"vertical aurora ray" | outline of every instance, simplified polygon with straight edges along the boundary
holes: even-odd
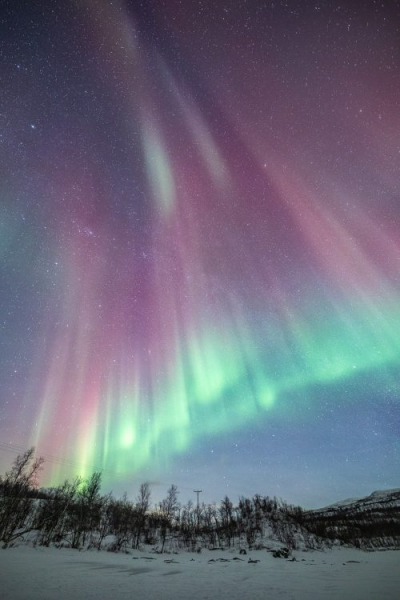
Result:
[[[162,212],[168,215],[173,209],[175,190],[172,172],[164,145],[160,137],[153,133],[149,127],[145,127],[143,140],[145,160],[147,168],[149,182],[151,183],[154,197]]]
[[[307,37],[317,16],[307,10],[297,29],[305,45],[303,71],[294,69],[299,59],[295,41],[287,42],[286,28],[294,28],[281,6],[266,16],[248,13],[249,32],[223,26],[218,10],[209,6],[208,30],[199,15],[199,32],[193,34],[191,9],[172,5],[152,10],[117,1],[111,5],[85,0],[74,7],[74,17],[66,26],[81,59],[79,69],[65,59],[66,41],[54,60],[70,96],[59,108],[48,98],[42,101],[43,138],[27,147],[30,162],[22,163],[25,180],[10,176],[25,205],[7,203],[1,214],[0,257],[4,258],[11,287],[33,290],[31,304],[26,299],[23,321],[27,328],[36,318],[30,351],[26,350],[26,376],[18,391],[21,405],[11,429],[46,455],[59,458],[46,466],[46,483],[102,467],[106,486],[144,471],[170,465],[198,445],[278,418],[288,423],[317,411],[314,390],[322,390],[320,404],[340,402],[333,397],[326,400],[334,386],[346,381],[358,391],[340,403],[364,408],[358,381],[368,378],[370,389],[393,386],[400,360],[400,236],[394,224],[399,217],[398,180],[391,154],[397,143],[388,122],[398,123],[390,76],[378,92],[362,71],[346,86],[350,68],[344,58],[355,48],[338,50],[335,64],[327,51],[315,57],[317,33]],[[391,38],[369,61],[372,81],[380,79],[379,64],[387,60]],[[275,20],[276,42],[268,44],[267,24]],[[29,229],[22,237],[21,213],[28,215]],[[223,22],[236,22],[234,5]],[[360,111],[362,85],[369,100]],[[58,98],[62,90],[54,80],[51,88]],[[31,422],[19,428],[24,410]],[[341,37],[330,30],[328,44]],[[376,105],[382,118],[371,121]],[[227,53],[211,51],[220,43]],[[14,356],[23,356],[21,340]],[[14,389],[4,374],[4,388]],[[331,79],[320,79],[324,72],[332,72]],[[283,49],[289,58],[283,65]]]

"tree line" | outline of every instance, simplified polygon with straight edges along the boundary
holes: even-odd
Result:
[[[105,548],[117,551],[129,548],[137,549],[142,545],[151,544],[157,552],[173,551],[183,548],[195,551],[205,546],[212,548],[244,544],[248,547],[262,547],[270,533],[289,548],[296,547],[299,530],[308,545],[315,546],[315,536],[310,536],[302,526],[303,512],[301,508],[288,505],[281,500],[257,495],[250,499],[241,497],[236,507],[226,495],[219,504],[201,504],[198,508],[190,501],[183,505],[179,503],[177,485],[171,485],[162,501],[156,507],[151,507],[151,491],[149,483],[143,482],[134,501],[125,495],[117,499],[112,493],[101,495],[101,472],[95,472],[85,480],[78,477],[57,487],[46,490],[38,490],[38,476],[43,464],[43,458],[35,459],[33,447],[15,459],[10,471],[0,478],[0,538],[5,548],[19,538],[34,535],[35,543],[45,546],[52,544],[80,549],[85,548]]]
[[[183,505],[178,500],[179,491],[176,485],[169,486],[164,499],[155,506],[151,506],[151,490],[148,482],[141,483],[136,499],[130,500],[126,494],[120,499],[111,494],[101,495],[101,472],[95,472],[88,478],[78,478],[47,490],[38,490],[38,477],[43,464],[43,458],[35,458],[33,447],[16,458],[10,470],[0,480],[0,540],[6,548],[22,537],[44,546],[54,545],[61,547],[106,549],[116,551],[139,548],[145,545],[152,545],[155,552],[177,551],[181,549],[200,551],[202,547],[221,548],[238,546],[255,549],[267,547],[272,538],[277,540],[290,551],[299,547],[317,549],[330,544],[336,540],[362,547],[366,540],[384,534],[399,535],[399,522],[393,513],[382,530],[382,521],[364,518],[364,524],[352,516],[341,523],[339,515],[329,518],[267,496],[256,495],[251,498],[240,497],[236,505],[226,496],[217,504],[203,504],[196,506],[190,501]]]

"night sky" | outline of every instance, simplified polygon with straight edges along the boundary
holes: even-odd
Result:
[[[0,466],[3,473],[18,452],[34,444],[46,461],[41,483],[49,485],[102,468],[104,489],[134,496],[141,481],[152,481],[154,500],[163,495],[170,482],[179,485],[180,499],[195,498],[192,489],[202,489],[201,501],[217,501],[227,493],[235,502],[239,495],[269,494],[310,508],[400,485],[400,12],[398,1],[125,0],[2,0],[0,12]]]

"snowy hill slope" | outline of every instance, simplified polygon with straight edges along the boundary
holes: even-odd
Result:
[[[351,499],[334,504],[324,508],[304,512],[305,524],[309,530],[321,536],[340,540],[364,548],[400,548],[400,488],[391,490],[375,491],[371,495],[358,499]]]
[[[400,507],[400,488],[396,488],[397,489],[375,491],[367,497],[359,498],[351,498],[341,501],[320,509],[315,509],[314,512],[318,512],[336,510],[345,508],[347,509],[351,507],[374,506],[377,504],[381,503],[387,506],[391,505]]]

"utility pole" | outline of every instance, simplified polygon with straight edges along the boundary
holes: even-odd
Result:
[[[194,494],[195,492],[197,495],[197,525],[199,528],[199,518],[200,514],[199,505],[199,494],[202,493],[202,490],[194,490]]]

